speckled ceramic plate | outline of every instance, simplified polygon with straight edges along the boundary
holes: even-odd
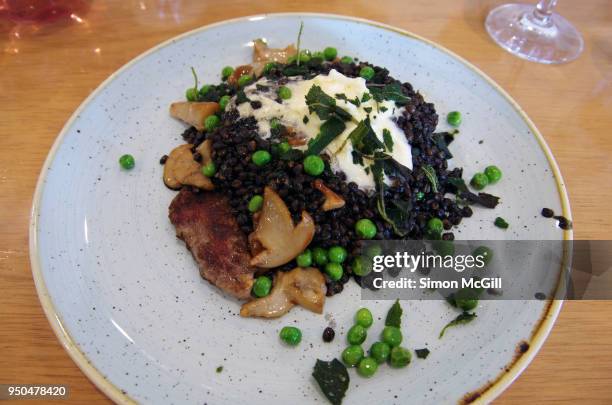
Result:
[[[300,19],[305,22],[303,45],[311,50],[333,45],[344,53],[387,67],[395,77],[412,82],[436,108],[443,118],[449,110],[461,110],[465,118],[453,147],[454,165],[463,166],[467,177],[491,162],[503,168],[505,179],[489,189],[504,200],[496,210],[476,210],[474,217],[463,223],[459,234],[462,239],[559,239],[571,237],[537,214],[546,205],[570,218],[568,199],[558,168],[541,135],[517,104],[500,88],[474,66],[430,41],[382,24],[340,16],[305,14],[279,14],[243,18],[204,27],[166,42],[136,58],[105,81],[72,116],[57,139],[42,170],[34,200],[30,233],[32,269],[42,305],[58,338],[81,369],[104,392],[116,402],[233,404],[246,401],[252,404],[326,402],[310,375],[316,358],[327,359],[338,356],[344,346],[344,333],[360,303],[359,291],[352,282],[346,292],[327,300],[324,317],[298,308],[278,320],[243,319],[238,316],[239,304],[200,278],[195,263],[167,220],[167,208],[175,193],[163,187],[159,157],[181,142],[182,125],[168,116],[168,104],[184,96],[184,89],[193,83],[188,67],[196,65],[204,82],[215,82],[224,65],[238,65],[251,60],[251,39],[265,36],[273,46],[283,46],[294,39]],[[361,379],[353,373],[346,403],[454,403],[464,398],[488,401],[500,393],[524,368],[542,345],[560,308],[560,302],[482,302],[478,309],[478,321],[454,330],[443,341],[436,338],[440,329],[455,314],[444,302],[404,302],[406,347],[428,347],[432,352],[426,360],[416,360],[406,369],[381,368],[374,379]],[[280,345],[277,331],[287,323],[301,326],[304,341],[297,349]],[[320,334],[331,317],[338,324],[336,341],[323,345]],[[136,156],[137,165],[130,173],[120,170],[116,159],[125,152]],[[491,226],[492,219],[502,213],[512,225],[507,232]],[[377,318],[385,314],[389,302],[367,302]],[[517,356],[517,345],[525,340],[530,346],[526,353]]]

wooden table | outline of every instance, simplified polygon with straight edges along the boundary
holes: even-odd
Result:
[[[0,108],[2,120],[0,127],[0,320],[0,383],[62,383],[71,386],[71,399],[80,403],[109,401],[84,376],[60,346],[49,326],[39,304],[31,276],[28,254],[28,223],[32,196],[41,165],[53,141],[69,116],[92,90],[111,73],[138,54],[164,40],[196,27],[229,18],[252,14],[285,11],[312,11],[354,15],[401,27],[436,41],[474,63],[504,87],[527,112],[544,135],[562,170],[570,195],[577,239],[609,239],[612,228],[612,160],[612,8],[609,0],[593,0],[581,2],[561,1],[558,11],[578,26],[585,39],[585,52],[576,62],[562,66],[543,66],[515,58],[496,46],[487,36],[483,24],[487,11],[500,2],[484,1],[399,0],[383,3],[374,1],[280,0],[257,2],[240,0],[208,1],[114,1],[93,1],[83,21],[62,26],[44,27],[37,31],[23,27],[20,38],[9,34],[11,27],[4,26],[0,36]],[[612,302],[567,302],[548,340],[534,361],[516,382],[499,398],[498,403],[516,403],[548,401],[610,403],[612,390]]]

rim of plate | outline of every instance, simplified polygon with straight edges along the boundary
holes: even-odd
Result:
[[[372,26],[397,33],[425,43],[452,57],[476,73],[504,97],[521,117],[534,135],[546,157],[549,165],[552,170],[561,202],[563,215],[571,220],[570,202],[559,167],[547,143],[532,121],[514,99],[497,83],[477,67],[462,57],[439,44],[411,32],[386,24],[362,18],[329,13],[295,12],[258,14],[235,18],[209,24],[173,37],[151,48],[132,59],[114,72],[95,89],[77,108],[62,128],[51,148],[42,166],[36,186],[30,215],[29,238],[30,263],[37,293],[44,312],[57,338],[72,359],[86,376],[106,395],[116,403],[125,404],[137,403],[131,397],[107,379],[85,355],[64,325],[61,316],[57,311],[45,284],[38,254],[38,219],[46,175],[65,136],[72,124],[89,103],[94,98],[110,83],[122,73],[137,62],[180,39],[191,36],[218,26],[256,20],[289,17],[314,17],[350,21]],[[472,403],[487,403],[493,400],[515,380],[533,359],[543,344],[551,330],[562,306],[563,300],[552,300],[544,311],[539,322],[534,329],[529,343],[530,349],[511,363],[508,370],[501,373],[496,379],[485,384],[477,390],[478,396]],[[563,240],[573,240],[573,231],[566,229],[563,233]]]

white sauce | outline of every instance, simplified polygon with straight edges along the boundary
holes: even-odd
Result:
[[[291,98],[280,103],[276,101],[276,84],[264,78],[245,88],[245,93],[251,101],[261,101],[262,107],[254,110],[249,103],[243,103],[236,107],[242,117],[253,116],[258,122],[260,137],[265,138],[270,137],[270,120],[277,117],[283,125],[293,128],[308,140],[317,136],[322,122],[316,114],[310,114],[305,101],[305,96],[313,85],[318,85],[327,94],[335,98],[335,94],[345,94],[348,99],[361,98],[368,90],[364,78],[350,78],[332,69],[328,75],[319,75],[310,80],[294,79],[285,84],[292,92]],[[364,120],[369,115],[364,108],[371,108],[370,117],[370,124],[379,139],[383,142],[383,129],[389,129],[393,143],[393,151],[388,153],[401,164],[412,170],[412,159],[411,148],[402,129],[398,127],[394,120],[401,115],[403,108],[397,108],[392,100],[379,103],[378,108],[385,107],[387,111],[377,110],[377,103],[372,99],[361,103],[359,107],[347,101],[336,99],[336,104],[348,112],[358,122]],[[348,121],[344,132],[328,145],[325,150],[331,157],[332,170],[342,171],[346,174],[348,181],[354,181],[361,189],[368,190],[376,187],[371,173],[366,173],[364,166],[353,163],[351,142],[347,142],[342,150],[338,150],[356,126],[354,122]],[[270,91],[261,91],[256,88],[257,84],[270,87]],[[308,122],[304,124],[304,116],[308,116]]]

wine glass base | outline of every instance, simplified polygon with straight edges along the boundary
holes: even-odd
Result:
[[[506,4],[492,10],[487,17],[485,24],[487,31],[495,42],[510,53],[530,61],[548,64],[566,63],[575,59],[581,54],[584,45],[582,37],[572,24],[560,15],[554,13],[546,23],[534,19],[535,6],[524,4]]]

